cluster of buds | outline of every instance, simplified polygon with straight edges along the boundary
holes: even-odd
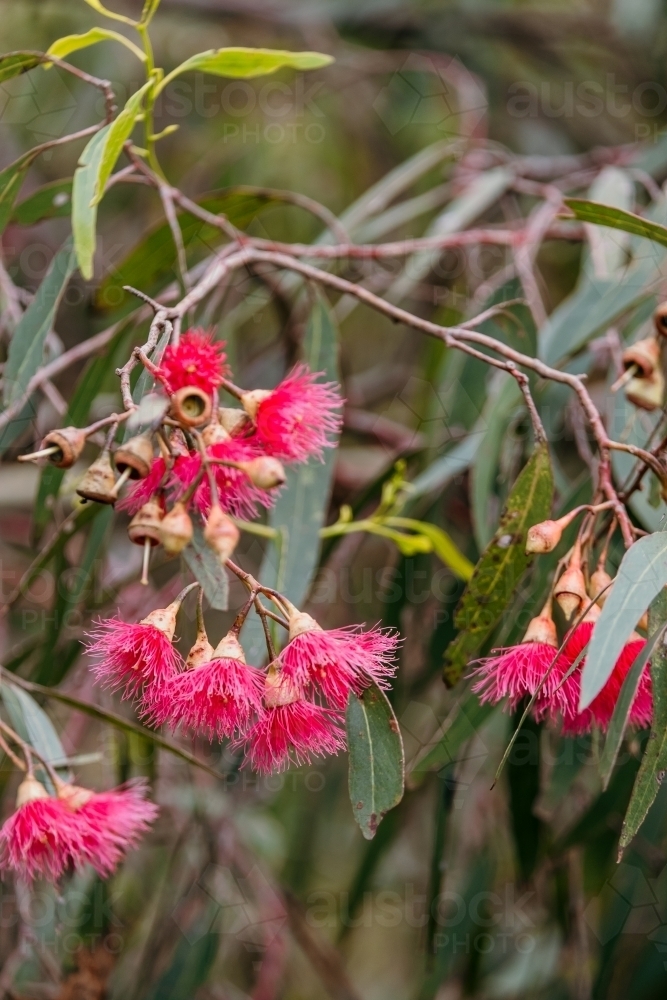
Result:
[[[96,662],[93,668],[97,681],[136,700],[139,714],[153,726],[165,725],[214,739],[229,739],[253,769],[265,773],[308,762],[317,754],[334,754],[345,747],[344,710],[351,693],[359,695],[373,682],[386,688],[395,671],[396,635],[375,627],[365,632],[357,628],[322,629],[311,616],[299,611],[284,596],[273,594],[272,598],[284,617],[277,616],[288,632],[288,642],[264,669],[247,664],[238,636],[254,598],[215,648],[208,640],[200,601],[198,608],[198,634],[192,648],[184,661],[173,644],[177,614],[186,595],[196,584],[186,587],[168,608],[155,611],[136,625],[114,619],[99,622],[87,650]]]
[[[224,564],[233,552],[240,535],[233,518],[251,520],[261,507],[270,507],[285,479],[284,463],[302,463],[314,456],[321,459],[324,448],[331,445],[340,428],[341,397],[334,385],[317,381],[318,376],[299,364],[275,389],[242,391],[230,381],[222,344],[199,329],[186,332],[176,344],[168,346],[158,367],[141,356],[155,380],[160,394],[167,397],[153,426],[115,446],[113,439],[122,417],[114,415],[87,428],[67,427],[47,434],[37,452],[20,457],[24,460],[46,459],[58,468],[70,468],[81,457],[88,437],[104,423],[111,425],[106,445],[78,483],[77,494],[85,501],[116,505],[133,516],[128,529],[130,540],[144,549],[142,582],[146,583],[151,548],[160,545],[168,556],[176,556],[190,544],[194,533],[193,517],[202,521],[204,538]],[[220,406],[219,390],[226,390],[240,405]],[[119,501],[125,483],[130,486]]]
[[[656,310],[653,317],[654,335],[640,340],[628,346],[623,352],[622,361],[624,372],[612,387],[612,392],[624,386],[627,399],[637,407],[650,411],[661,409],[665,401],[665,377],[662,357],[667,331],[667,303],[662,303]]]
[[[600,613],[613,585],[613,580],[606,570],[606,545],[596,568],[587,581],[580,533],[564,564],[557,573],[547,603],[539,615],[531,620],[521,643],[495,652],[481,661],[473,672],[474,680],[473,689],[483,702],[498,703],[506,700],[513,710],[525,699],[533,699],[532,713],[536,719],[560,720],[564,734],[573,735],[589,732],[595,728],[605,731],[608,727],[626,675],[646,642],[637,632],[633,633],[618,659],[605,686],[586,710],[579,711],[581,674],[585,661],[585,651]],[[577,508],[558,520],[547,520],[531,527],[527,535],[526,552],[531,555],[552,552],[560,541],[564,530],[582,510],[589,510],[592,516],[608,504],[587,505]],[[650,668],[648,663],[643,672],[629,716],[630,723],[642,727],[650,725],[653,711]],[[561,643],[552,614],[553,604],[558,606],[567,629]],[[646,629],[647,621],[644,615],[636,627]]]

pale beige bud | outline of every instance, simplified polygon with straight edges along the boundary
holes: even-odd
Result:
[[[261,489],[270,490],[283,485],[286,479],[284,467],[278,459],[268,456],[260,456],[251,460],[239,462],[238,467],[248,475],[253,485]]]
[[[271,395],[271,390],[264,390],[258,389],[243,393],[241,397],[241,402],[244,409],[248,415],[252,420],[256,419],[260,404]]]
[[[174,506],[164,517],[160,524],[160,540],[165,551],[170,555],[179,555],[193,539],[193,525],[184,503],[179,501]]]
[[[230,558],[235,549],[240,537],[240,531],[228,515],[223,511],[219,505],[214,505],[211,509],[204,530],[204,537],[208,545],[216,553],[223,564]]]

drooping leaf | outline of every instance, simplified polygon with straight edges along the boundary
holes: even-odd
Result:
[[[163,223],[152,230],[101,283],[96,293],[95,301],[98,308],[107,309],[122,306],[132,297],[122,289],[124,285],[136,285],[140,275],[140,288],[150,294],[159,290],[161,283],[173,279],[175,273],[176,255],[173,238],[168,223]],[[244,229],[257,215],[261,209],[271,207],[275,202],[270,196],[263,197],[235,192],[233,188],[223,192],[214,192],[198,200],[199,205],[214,214],[222,213],[238,228]],[[190,263],[194,263],[210,253],[224,238],[222,231],[185,212],[178,215],[183,241]]]
[[[142,11],[140,23],[144,25],[148,24],[156,12],[160,4],[160,0],[144,0],[144,5]]]
[[[667,773],[667,647],[665,643],[664,627],[667,622],[667,592],[663,587],[651,605],[649,612],[649,634],[661,636],[651,656],[651,675],[653,699],[653,720],[650,734],[636,779],[622,828],[619,847],[621,852],[629,845],[642,825]]]
[[[609,677],[618,658],[640,618],[667,582],[667,532],[658,532],[641,538],[625,553],[618,570],[613,587],[609,593],[593,632],[588,653],[582,672],[580,707],[585,709],[603,688]]]
[[[71,210],[72,178],[54,181],[41,187],[15,206],[11,218],[12,223],[29,226],[51,218],[68,216]]]
[[[472,465],[471,474],[471,503],[476,542],[480,551],[487,546],[493,534],[493,506],[492,502],[500,458],[501,448],[508,431],[513,416],[522,404],[523,396],[515,380],[509,375],[503,382],[499,381],[495,387],[495,391],[491,388],[480,422],[486,425],[485,433]]]
[[[42,63],[42,53],[29,51],[18,51],[8,53],[0,58],[0,84],[17,76],[29,71]]]
[[[72,200],[72,225],[74,244],[78,263],[82,276],[89,281],[93,275],[93,262],[96,245],[97,208],[93,201],[96,192],[98,176],[107,138],[111,125],[106,125],[92,137],[82,153],[73,179]]]
[[[87,4],[99,13],[111,19],[116,20],[130,25],[134,25],[137,23],[130,18],[110,10],[105,7],[101,2],[101,0],[84,0]]]
[[[229,78],[251,78],[270,74],[282,68],[291,68],[299,70],[308,70],[317,69],[328,65],[334,60],[331,56],[316,52],[295,52],[282,50],[260,49],[241,47],[228,47],[220,49],[204,51],[189,58],[166,76],[156,89],[158,93],[176,76],[189,71],[198,71]]]
[[[28,384],[42,363],[45,340],[53,325],[59,303],[76,265],[71,243],[69,238],[53,259],[45,276],[34,298],[20,320],[10,343],[5,372],[4,400],[6,405],[14,404],[24,394]]]
[[[609,726],[600,760],[600,772],[603,783],[603,788],[607,788],[616,762],[626,729],[632,707],[644,669],[650,658],[655,646],[664,636],[664,626],[651,635],[643,648],[635,659],[624,681],[616,703],[611,721]]]
[[[445,681],[451,685],[456,683],[469,661],[479,650],[509,603],[530,559],[525,552],[527,528],[549,517],[553,495],[553,477],[547,446],[539,445],[519,476],[508,498],[495,534],[479,561],[456,612],[455,621],[459,633],[445,653]]]
[[[123,35],[115,31],[98,27],[94,27],[85,33],[63,36],[51,45],[45,55],[63,59],[71,53],[105,41],[116,41],[131,50],[141,61],[145,62],[147,57],[142,50]]]
[[[365,690],[361,698],[351,695],[348,705],[346,719],[349,753],[349,790],[354,816],[365,838],[369,840],[373,838],[384,815],[401,801],[404,789],[404,751],[399,726],[387,697],[377,686],[373,685]]]
[[[417,532],[429,539],[432,549],[445,565],[463,580],[469,580],[474,570],[473,565],[458,548],[448,534],[440,527],[431,523],[403,517],[385,517],[382,522],[390,527],[403,528]]]
[[[202,528],[195,524],[194,534],[192,542],[183,552],[183,557],[189,569],[203,588],[208,602],[212,608],[223,611],[228,609],[228,600],[229,586],[227,573],[217,556],[204,540]]]
[[[0,236],[4,230],[11,217],[16,196],[22,185],[25,175],[32,160],[30,156],[24,155],[0,172]]]
[[[91,200],[91,207],[98,205],[103,196],[107,182],[120,155],[124,144],[131,134],[140,111],[143,98],[147,92],[153,85],[153,81],[149,80],[130,97],[123,109],[110,125],[105,135],[102,151],[99,158],[93,196]]]
[[[565,198],[565,203],[579,220],[586,222],[621,230],[637,236],[643,237],[667,246],[667,227],[617,207],[583,199],[571,198]]]
[[[56,730],[50,718],[29,693],[14,685],[4,683],[0,689],[1,695],[13,727],[21,738],[29,743],[50,763],[62,762],[68,758]],[[48,775],[40,768],[42,780],[48,780]],[[67,776],[62,774],[63,779]]]

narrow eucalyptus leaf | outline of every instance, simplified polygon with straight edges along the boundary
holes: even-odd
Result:
[[[401,801],[404,789],[404,752],[399,726],[387,697],[377,686],[373,685],[365,690],[361,698],[351,695],[348,705],[346,719],[349,753],[349,792],[354,816],[365,838],[372,840],[384,815]]]

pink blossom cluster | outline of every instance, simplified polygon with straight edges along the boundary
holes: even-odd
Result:
[[[254,482],[246,464],[264,456],[288,463],[302,463],[313,457],[322,458],[324,448],[331,446],[341,427],[341,398],[336,384],[317,381],[321,373],[312,373],[305,364],[298,365],[272,390],[251,390],[240,395],[241,408],[227,412],[227,427],[215,418],[218,389],[229,374],[222,343],[213,341],[202,329],[185,332],[177,344],[167,348],[155,374],[168,396],[189,386],[207,393],[214,402],[213,419],[203,434],[207,455],[212,461],[220,506],[225,513],[247,520],[257,516],[260,507],[269,508],[274,502],[276,490]],[[134,484],[117,508],[134,514],[151,499],[158,496],[169,505],[188,493],[188,489],[200,480],[188,502],[200,515],[207,516],[212,506],[211,489],[208,479],[202,476],[202,456],[200,451],[189,446],[184,434],[175,431],[170,440],[171,455],[167,461],[163,456],[154,458],[148,475]]]
[[[500,703],[506,699],[513,710],[525,699],[536,696],[532,711],[535,719],[561,723],[563,734],[571,736],[589,732],[595,728],[604,731],[608,728],[624,681],[632,665],[645,646],[645,640],[637,635],[626,644],[602,690],[584,711],[579,710],[581,674],[585,660],[584,652],[592,636],[594,621],[583,621],[574,627],[560,652],[554,643],[530,639],[510,648],[499,650],[482,661],[473,672],[475,679],[472,690],[478,694],[482,702]],[[638,727],[650,726],[653,712],[650,667],[646,664],[630,711],[629,722]]]
[[[246,764],[263,773],[310,761],[314,755],[333,754],[345,748],[344,710],[351,692],[359,696],[372,682],[386,689],[395,671],[396,635],[376,627],[364,632],[357,628],[322,629],[310,616],[291,608],[289,616],[289,641],[265,671],[247,664],[234,627],[214,649],[202,630],[185,662],[173,645],[176,610],[173,605],[134,625],[113,619],[98,623],[88,650],[96,662],[93,668],[98,681],[129,698],[137,698],[140,715],[152,724],[199,733],[211,739],[230,739],[234,748],[244,751]]]
[[[90,863],[102,877],[108,877],[115,869],[126,852],[135,846],[158,814],[158,807],[146,799],[147,786],[143,780],[137,780],[115,790],[99,793],[60,782],[53,797],[36,778],[28,775],[19,787],[16,810],[5,822],[0,831],[0,869],[10,869],[26,880],[41,877],[54,882],[68,872]]]

